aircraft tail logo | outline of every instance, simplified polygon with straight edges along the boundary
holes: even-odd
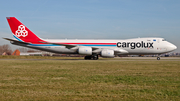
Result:
[[[30,30],[22,23],[17,19],[14,17],[7,17],[7,20],[8,22],[13,35],[16,39],[20,41],[27,42],[35,44],[43,44],[39,42],[41,41],[42,42],[44,41],[40,38]]]
[[[16,30],[15,35],[18,37],[22,36],[25,37],[28,35],[28,31],[26,29],[25,31],[25,26],[24,25],[20,25],[19,27],[18,25],[18,30]]]

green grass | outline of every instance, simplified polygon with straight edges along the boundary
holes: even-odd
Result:
[[[0,62],[0,100],[64,100],[135,100],[139,101],[144,100],[151,100],[149,101],[159,100],[164,101],[175,100],[175,101],[180,99],[180,61],[175,61],[169,60],[163,61],[148,60],[144,61],[140,60],[134,60],[132,61],[120,59],[115,59],[95,60],[97,61],[89,60],[80,60],[84,58],[73,58],[49,57],[51,60],[48,59],[48,57],[36,57],[38,60],[33,60],[35,57],[27,57],[11,57],[15,58],[11,60],[4,60],[9,57],[1,57]],[[24,58],[26,58],[33,58],[30,60]]]

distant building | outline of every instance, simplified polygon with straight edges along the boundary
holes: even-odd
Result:
[[[5,52],[1,55],[7,55],[7,53]]]
[[[21,55],[20,54],[20,52],[17,48],[12,54],[12,55],[17,56]]]

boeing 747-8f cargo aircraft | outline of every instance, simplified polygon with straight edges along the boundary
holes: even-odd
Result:
[[[160,59],[159,55],[163,53],[171,52],[177,48],[176,46],[169,42],[164,40],[163,38],[138,38],[122,40],[92,40],[88,39],[80,40],[72,40],[62,39],[58,40],[42,39],[40,38],[27,28],[27,27],[14,17],[7,17],[7,20],[11,29],[12,33],[15,38],[15,39],[4,38],[4,39],[9,40],[12,44],[21,46],[40,50],[45,51],[62,54],[74,54],[87,55],[83,58],[86,59],[92,59],[97,60],[99,55],[102,57],[111,58],[115,56],[116,55],[126,54],[143,55],[154,54],[158,54],[157,60],[158,59],[159,60]]]

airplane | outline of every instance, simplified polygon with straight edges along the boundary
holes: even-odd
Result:
[[[6,17],[13,35],[15,39],[5,38],[4,39],[8,40],[12,44],[16,45],[35,49],[54,53],[63,54],[75,54],[86,55],[83,59],[89,60],[91,59],[96,60],[100,57],[97,56],[100,56],[106,58],[112,58],[116,56],[114,55],[145,55],[158,54],[157,59],[158,60],[160,60],[160,54],[161,54],[173,51],[174,50],[178,48],[173,44],[167,41],[163,38],[150,37],[146,38],[137,38],[121,40],[111,40],[103,39],[99,40],[91,39],[85,39],[81,40],[75,39],[61,39],[57,40],[51,39],[43,39],[39,37],[30,30],[22,23],[17,19],[14,17]]]

